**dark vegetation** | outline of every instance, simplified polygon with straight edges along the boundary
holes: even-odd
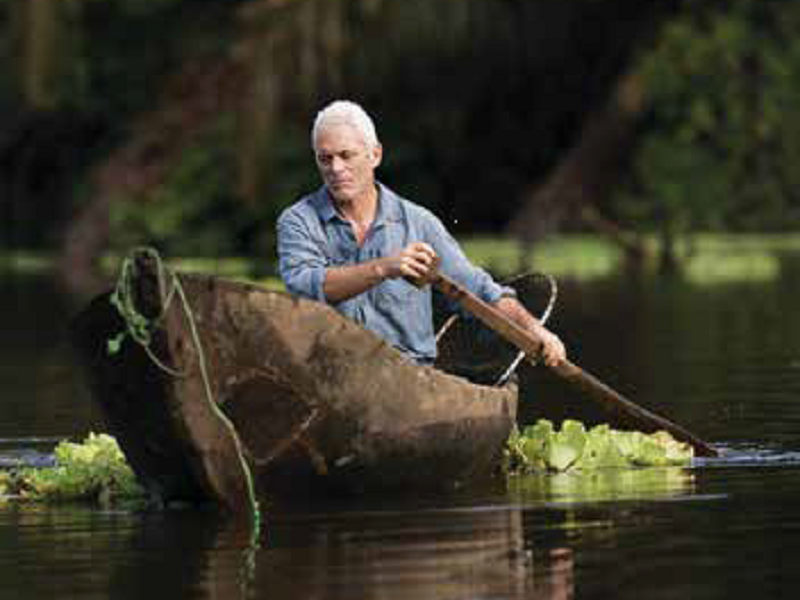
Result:
[[[557,0],[0,0],[0,250],[36,249],[55,252],[72,278],[88,277],[99,255],[139,243],[155,244],[170,254],[259,256],[265,272],[271,268],[274,218],[283,207],[318,184],[308,148],[308,128],[315,111],[330,98],[348,97],[362,102],[375,117],[387,153],[381,177],[400,191],[434,209],[456,232],[509,233],[532,244],[551,232],[592,229],[614,238],[634,257],[642,253],[641,235],[658,233],[668,263],[676,240],[692,231],[785,231],[797,228],[800,208],[797,196],[800,121],[794,109],[800,86],[799,5],[775,0],[705,1]]]

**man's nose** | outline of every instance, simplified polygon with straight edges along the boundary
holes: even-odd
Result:
[[[332,172],[339,172],[344,169],[345,165],[345,161],[340,157],[334,156],[331,160],[330,167]]]

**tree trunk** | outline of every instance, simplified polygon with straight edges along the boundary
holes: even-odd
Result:
[[[21,13],[17,17],[21,30],[18,37],[20,62],[19,76],[22,93],[27,105],[36,110],[55,110],[63,99],[72,75],[73,64],[76,59],[75,47],[77,20],[69,18],[78,5],[68,4],[62,0],[26,0],[20,4]]]
[[[99,259],[108,248],[110,240],[109,215],[112,204],[118,201],[142,201],[151,190],[160,184],[186,148],[209,126],[213,126],[222,111],[234,104],[232,99],[240,96],[242,76],[238,64],[228,59],[222,59],[218,63],[192,62],[183,65],[182,69],[167,87],[165,95],[152,112],[144,115],[132,128],[133,132],[128,142],[110,154],[108,158],[94,167],[89,177],[89,193],[83,204],[68,226],[62,241],[59,262],[59,271],[67,287],[78,293],[96,293],[104,282],[98,268]]]
[[[277,48],[280,42],[273,36],[269,34],[258,40],[248,40],[243,47],[242,57],[247,71],[247,87],[239,102],[239,109],[237,113],[237,132],[238,195],[250,203],[257,203],[260,191],[271,174],[267,171],[271,149],[271,145],[275,143],[275,131],[277,115],[281,104],[282,89],[277,68]]]
[[[26,99],[30,106],[41,109],[53,109],[57,101],[53,83],[53,75],[56,70],[55,64],[57,57],[56,49],[59,24],[59,18],[56,12],[58,8],[57,3],[52,0],[27,0],[27,24],[24,48],[23,88]]]
[[[245,32],[239,51],[248,71],[248,88],[240,100],[239,121],[239,195],[249,202],[257,203],[272,175],[267,169],[272,161],[279,126],[278,115],[298,111],[311,112],[319,97],[342,89],[342,59],[346,45],[346,18],[350,0],[332,0],[316,1],[284,0],[284,2],[262,2],[244,6],[239,13]]]
[[[602,218],[598,207],[607,199],[634,151],[636,127],[646,108],[639,81],[634,74],[627,73],[620,77],[606,106],[588,118],[577,143],[563,158],[544,182],[533,186],[523,196],[522,207],[509,223],[507,233],[521,241],[524,246],[530,247],[548,233],[557,229],[569,212],[580,211],[586,217],[586,221],[604,233],[610,233],[613,240],[623,246],[628,254],[642,257],[645,251],[642,244]]]

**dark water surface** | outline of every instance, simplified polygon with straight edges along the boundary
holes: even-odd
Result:
[[[479,490],[453,497],[390,499],[357,505],[280,508],[264,507],[264,524],[256,541],[247,528],[200,509],[143,514],[78,507],[45,507],[0,502],[0,599],[81,598],[489,599],[546,598],[795,598],[800,580],[800,318],[798,314],[799,268],[789,269],[773,281],[703,284],[618,278],[586,284],[562,283],[561,301],[552,324],[566,339],[575,360],[627,395],[685,425],[724,450],[722,459],[699,461],[692,467],[600,473],[591,479],[565,475],[511,480],[507,489]],[[4,276],[0,288],[0,457],[24,450],[46,450],[60,437],[80,438],[103,427],[71,362],[64,336],[66,317],[75,309],[56,287],[41,279]],[[523,398],[522,414],[529,420],[544,401],[564,406],[565,416],[576,397],[540,372],[523,372],[523,385],[537,387]]]

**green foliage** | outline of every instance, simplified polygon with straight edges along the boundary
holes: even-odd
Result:
[[[144,501],[145,494],[114,438],[105,434],[90,433],[84,442],[80,444],[63,441],[54,449],[58,466],[50,468],[27,468],[9,473],[0,473],[0,496],[17,496],[23,499],[47,501],[75,501],[79,500],[96,501],[103,505],[110,505],[120,501]]]
[[[236,232],[247,210],[234,197],[235,181],[235,158],[230,147],[230,137],[227,133],[228,124],[222,119],[219,126],[213,129],[204,138],[184,152],[179,162],[163,182],[145,197],[120,199],[111,205],[111,236],[116,249],[123,249],[138,245],[153,245],[174,256],[236,255]]]
[[[10,474],[6,472],[0,471],[0,502],[11,493],[12,485],[12,478]]]
[[[239,168],[237,150],[236,123],[232,115],[222,115],[195,144],[186,149],[163,181],[143,197],[121,198],[111,204],[111,238],[115,250],[122,253],[131,247],[143,245],[157,247],[166,255],[174,257],[211,257],[254,256],[261,258],[274,255],[274,223],[283,208],[319,183],[309,149],[305,145],[301,148],[289,142],[277,145],[272,153],[274,164],[265,172],[276,175],[268,178],[265,187],[265,197],[250,201],[239,195]],[[266,270],[259,264],[255,271],[262,275]],[[306,141],[306,136],[295,135],[292,139]]]
[[[632,500],[683,494],[690,490],[693,483],[693,475],[691,471],[680,467],[652,467],[654,468],[573,470],[567,472],[551,473],[537,472],[508,477],[508,490],[511,496],[527,504],[534,502],[592,502]]]
[[[572,420],[564,420],[560,431],[556,431],[549,420],[539,420],[535,425],[526,427],[523,431],[514,430],[508,441],[506,452],[508,470],[514,473],[523,473],[548,471],[563,472],[613,467],[658,466],[690,465],[694,450],[688,445],[677,441],[668,433],[663,431],[648,435],[643,433],[614,430],[607,425],[599,425],[587,431],[582,423]]]
[[[642,59],[638,68],[653,110],[634,162],[633,173],[620,200],[621,211],[634,221],[667,227],[678,234],[693,229],[784,229],[798,226],[793,202],[800,182],[800,117],[794,107],[800,94],[800,40],[795,33],[800,22],[800,5],[770,0],[745,0],[734,3],[689,2],[679,16],[667,22],[657,43]]]

